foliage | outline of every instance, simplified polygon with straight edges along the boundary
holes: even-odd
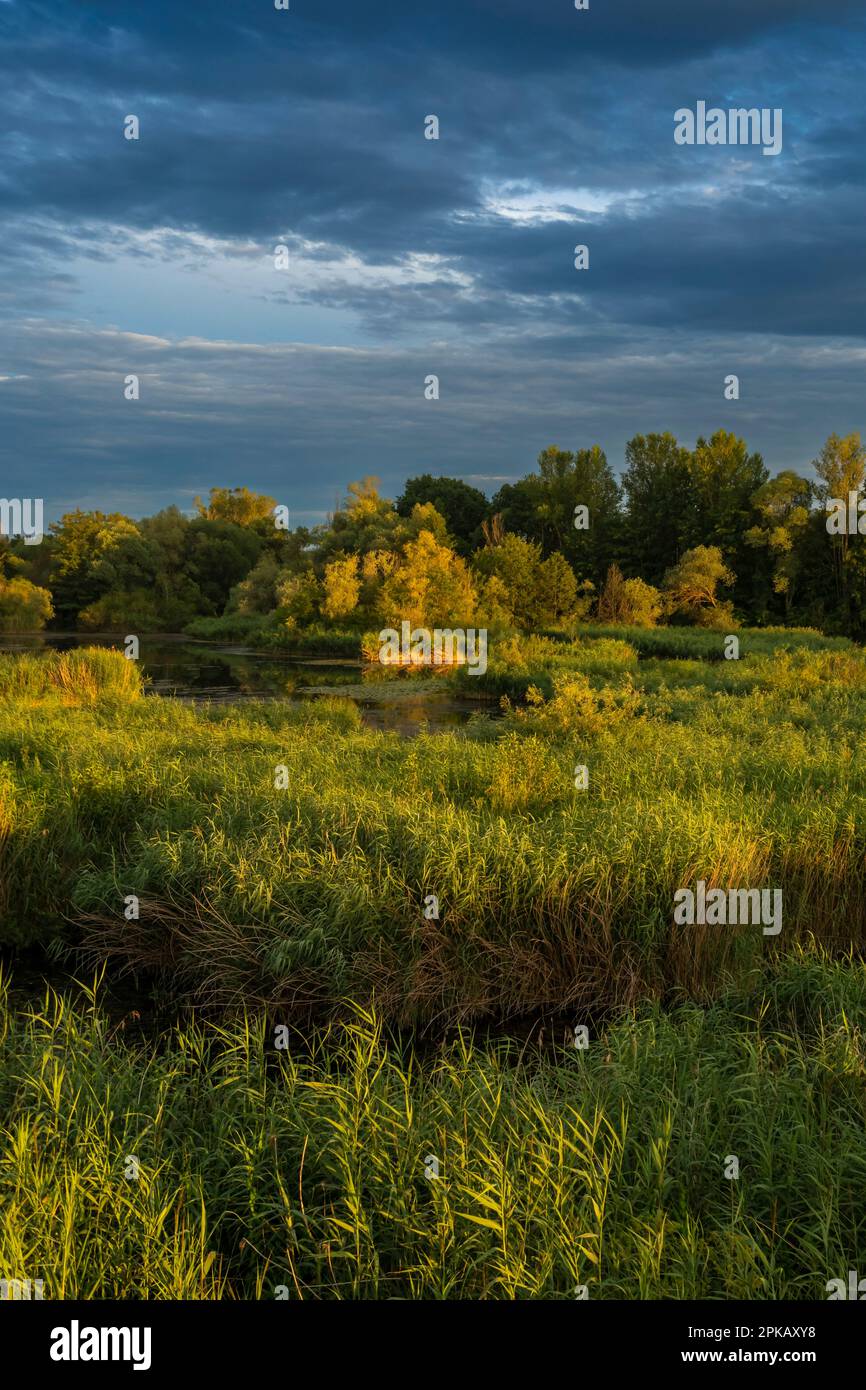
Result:
[[[487,513],[487,499],[481,491],[456,478],[438,477],[425,474],[407,480],[403,492],[394,505],[398,515],[408,518],[416,504],[430,503],[444,519],[448,534],[455,541],[458,552],[466,558],[480,542],[480,527]]]
[[[663,600],[658,590],[638,579],[624,579],[619,566],[615,564],[610,567],[596,607],[598,622],[643,627],[653,627],[663,610]]]
[[[22,577],[5,578],[0,574],[0,632],[37,631],[43,629],[53,614],[51,595],[46,589],[37,586]]]
[[[276,504],[275,499],[261,494],[256,494],[245,487],[227,488],[215,487],[210,490],[209,502],[205,505],[199,497],[194,500],[200,517],[212,521],[225,521],[238,526],[250,526],[257,522],[265,521],[273,526],[273,515]]]
[[[866,1174],[866,1134],[862,1121],[866,987],[862,963],[833,962],[813,949],[758,973],[748,990],[731,992],[705,1011],[685,1003],[667,1013],[657,1006],[589,1026],[589,1049],[576,1050],[563,1023],[518,1042],[461,1031],[445,1045],[419,1048],[389,1033],[378,1016],[361,1008],[327,1031],[290,1039],[290,1051],[275,1051],[273,1026],[260,1016],[220,1024],[193,1018],[150,1038],[131,1015],[113,1019],[96,987],[45,993],[23,1012],[0,980],[0,1263],[7,1278],[43,1277],[45,1298],[574,1300],[583,1285],[591,1301],[669,1299],[822,1300],[827,1280],[863,1265],[866,1225],[861,1193]],[[745,1167],[733,1185],[722,1176],[732,1143]],[[139,1160],[137,1180],[124,1177],[130,1154]]]
[[[382,588],[379,610],[383,625],[399,628],[401,621],[408,621],[412,626],[443,627],[472,627],[477,601],[477,595],[468,569],[464,561],[429,531],[423,529],[417,538],[404,546],[400,562],[387,577]]]
[[[736,578],[723,562],[721,550],[717,547],[699,546],[686,552],[679,563],[666,573],[664,584],[664,599],[669,612],[699,626],[728,629],[737,625],[734,619],[731,604],[720,600],[717,593],[719,585],[732,586]]]
[[[638,435],[628,442],[621,486],[598,446],[568,451],[552,446],[539,453],[536,471],[505,485],[490,499],[459,479],[425,474],[407,480],[396,504],[382,495],[376,478],[350,483],[344,503],[321,526],[276,528],[273,499],[245,488],[214,488],[192,521],[174,506],[136,522],[119,514],[77,511],[65,515],[38,547],[4,539],[0,551],[2,577],[24,580],[50,593],[56,627],[178,631],[197,620],[232,615],[269,617],[263,641],[279,628],[295,640],[307,627],[366,630],[412,617],[398,608],[440,613],[443,627],[464,621],[494,632],[558,630],[565,636],[594,609],[600,622],[652,626],[666,616],[675,624],[733,628],[737,619],[756,625],[787,624],[866,638],[866,534],[827,531],[827,509],[866,487],[866,453],[857,434],[829,437],[814,462],[815,481],[788,468],[771,478],[761,457],[730,431],[718,430],[687,448],[669,433]],[[695,599],[695,568],[715,567],[716,584],[699,584]],[[452,613],[435,595],[449,592],[457,605]]]
[[[322,615],[329,620],[337,621],[346,619],[357,607],[361,589],[361,581],[358,556],[353,555],[336,558],[326,566],[323,581],[324,596],[321,607]]]

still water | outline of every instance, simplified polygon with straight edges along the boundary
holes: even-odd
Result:
[[[356,702],[366,726],[412,736],[426,729],[432,732],[458,728],[479,710],[496,716],[497,703],[426,690],[413,694],[411,679],[380,681],[366,679],[362,663],[328,659],[295,659],[262,652],[241,645],[206,643],[182,636],[156,634],[140,638],[140,662],[149,695],[229,702],[259,698],[306,699],[339,694]],[[123,647],[123,637],[117,634],[47,633],[37,634],[4,634],[0,641],[0,651],[68,650],[77,646]]]

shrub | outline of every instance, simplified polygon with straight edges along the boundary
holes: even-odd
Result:
[[[625,720],[634,718],[640,711],[641,697],[626,674],[620,686],[594,689],[583,672],[553,676],[553,694],[548,701],[534,685],[527,690],[526,707],[509,711],[516,726],[549,737],[557,737],[570,734],[580,737],[590,737],[615,728]]]
[[[663,610],[662,596],[657,589],[638,578],[625,580],[618,565],[614,564],[609,568],[604,587],[598,599],[596,615],[600,622],[645,627],[653,627]]]
[[[51,596],[48,590],[34,585],[27,580],[19,577],[7,579],[0,574],[0,632],[37,631],[43,629],[53,615]]]

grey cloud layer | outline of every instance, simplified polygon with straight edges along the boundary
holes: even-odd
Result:
[[[393,494],[408,474],[439,469],[445,457],[455,474],[518,477],[548,442],[573,447],[597,440],[617,459],[632,430],[674,429],[687,441],[719,427],[736,427],[777,466],[807,467],[829,429],[850,430],[859,424],[866,350],[850,340],[822,350],[799,342],[780,345],[761,337],[709,339],[677,329],[662,348],[654,334],[635,335],[628,344],[557,338],[525,341],[519,353],[510,338],[490,342],[483,356],[455,341],[428,352],[162,340],[34,321],[18,326],[19,375],[0,382],[7,451],[3,485],[7,495],[44,496],[51,517],[77,504],[146,512],[171,502],[187,508],[193,495],[210,486],[250,479],[300,512],[324,511],[342,494],[347,480],[373,468]],[[728,370],[743,373],[743,398],[736,404],[722,400],[722,374]],[[441,400],[425,402],[422,382],[430,370],[440,375]],[[140,375],[141,400],[129,403],[122,395],[126,372]],[[624,397],[631,401],[627,426],[619,414]]]
[[[863,337],[866,27],[857,4],[733,0],[725,5],[624,0],[579,14],[560,1],[440,0],[434,5],[295,1],[287,16],[266,3],[53,6],[19,1],[0,7],[2,158],[0,181],[0,376],[0,406],[6,425],[5,475],[31,463],[68,502],[71,478],[99,491],[113,481],[143,500],[177,488],[243,480],[272,488],[287,468],[312,509],[329,505],[346,478],[371,470],[397,480],[414,471],[520,473],[544,443],[605,441],[615,454],[629,433],[655,425],[699,432],[723,423],[720,378],[748,358],[748,385],[730,420],[779,465],[796,463],[800,429],[813,453],[822,431],[855,424],[855,343]],[[256,339],[258,303],[269,300],[352,316],[357,352],[287,346],[151,345],[122,336],[146,326],[121,298],[107,311],[69,267],[76,258],[98,267],[122,259],[132,280],[143,259],[183,267],[190,233],[220,240],[226,256],[265,258],[278,238],[334,269],[330,276],[274,278],[251,298],[236,337]],[[700,150],[673,146],[673,111],[701,97],[721,105],[784,106],[785,149],[776,161],[755,150]],[[134,416],[116,396],[116,375],[141,357],[148,396]],[[425,409],[419,383],[444,360],[442,402]],[[426,284],[398,272],[417,256],[439,257]],[[521,221],[512,209],[534,201],[562,219]],[[124,142],[120,122],[130,110],[142,117],[142,140]],[[571,259],[576,241],[591,245],[591,272],[578,275]],[[423,141],[421,121],[431,111],[441,116],[441,140]],[[318,488],[299,481],[323,455],[330,462]],[[157,230],[160,240],[147,247],[135,236]],[[201,333],[191,311],[188,336]]]

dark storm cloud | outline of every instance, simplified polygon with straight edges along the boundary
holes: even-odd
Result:
[[[282,54],[297,47],[323,58],[352,51],[360,60],[387,51],[429,57],[438,53],[478,62],[485,68],[510,68],[519,72],[552,70],[581,53],[613,55],[617,62],[666,66],[720,47],[734,50],[802,23],[808,29],[842,23],[859,11],[859,0],[785,0],[725,0],[725,4],[675,0],[596,0],[589,12],[578,14],[567,0],[291,0],[291,12],[275,15],[273,0],[206,0],[196,4],[180,4],[175,0],[149,0],[149,4],[123,5],[116,0],[84,0],[61,9],[50,0],[29,0],[27,5],[13,5],[4,19],[11,40],[24,44],[35,29],[75,35],[98,42],[108,33],[134,35],[140,44],[172,55],[151,82],[169,81],[185,57],[197,59],[189,74],[190,91],[222,93],[233,76],[244,78],[264,47]],[[262,67],[265,81],[278,82],[274,64]],[[148,57],[146,47],[138,56],[142,68]],[[51,55],[58,65],[61,49]]]

